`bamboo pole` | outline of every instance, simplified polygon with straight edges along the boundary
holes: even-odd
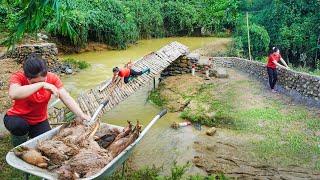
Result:
[[[246,13],[246,18],[247,24],[247,28],[248,42],[248,46],[249,56],[250,62],[252,60],[251,53],[250,40],[249,25],[249,15],[247,11]]]

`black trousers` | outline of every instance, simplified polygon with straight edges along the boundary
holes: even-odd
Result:
[[[50,130],[51,128],[49,124],[48,120],[46,120],[35,125],[29,125],[26,120],[18,116],[13,116],[5,115],[4,120],[4,124],[6,128],[7,129],[11,132],[10,133],[16,136],[22,136],[28,134],[29,138],[33,138]]]
[[[129,82],[129,78],[133,76],[143,75],[142,74],[144,73],[141,71],[137,72],[137,71],[132,70],[134,69],[130,69],[130,73],[129,77],[125,77],[124,80],[125,83],[128,83]]]
[[[269,75],[269,80],[270,88],[273,89],[274,89],[275,85],[277,81],[277,70],[269,67],[267,67],[268,77]]]

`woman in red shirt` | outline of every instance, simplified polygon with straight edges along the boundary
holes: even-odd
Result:
[[[120,77],[121,85],[124,83],[127,84],[132,78],[136,76],[141,75],[147,72],[150,73],[150,68],[146,68],[143,70],[138,72],[130,68],[133,66],[131,62],[130,65],[128,63],[125,68],[121,68],[121,69],[117,67],[113,68],[113,74],[112,83],[115,83],[117,77]]]
[[[274,89],[275,85],[277,81],[277,70],[276,68],[278,67],[286,69],[289,69],[288,65],[286,63],[282,58],[280,54],[280,50],[278,48],[274,47],[273,47],[270,53],[269,53],[267,65],[267,72],[268,72],[270,88],[271,88],[272,92],[276,92]],[[284,66],[278,63],[280,60],[284,65]]]
[[[61,99],[66,106],[77,116],[76,120],[80,121],[85,120],[90,120],[89,116],[83,113],[79,106],[64,88],[62,83],[58,76],[47,71],[47,65],[43,60],[35,56],[32,55],[28,57],[23,66],[23,72],[21,71],[15,73],[11,76],[9,84],[9,96],[13,101],[13,105],[7,112],[4,118],[4,125],[9,130],[12,135],[12,139],[15,146],[27,140],[27,135],[31,138],[35,137],[51,129],[47,119],[48,118],[47,107],[52,94]]]

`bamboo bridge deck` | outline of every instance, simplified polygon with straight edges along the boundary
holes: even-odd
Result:
[[[86,91],[82,93],[77,97],[77,101],[84,112],[91,116],[92,116],[95,111],[102,101],[109,100],[109,102],[105,108],[101,111],[99,116],[106,112],[110,110],[140,89],[141,88],[149,83],[174,61],[183,55],[187,55],[189,52],[188,47],[178,42],[173,42],[158,50],[147,55],[136,61],[133,65],[132,69],[139,71],[143,70],[145,68],[150,68],[150,73],[146,73],[140,76],[136,77],[131,81],[119,88],[119,84],[111,85],[111,78],[105,81],[93,88]],[[70,118],[74,115],[65,107],[60,107],[60,108],[53,106],[49,111],[50,123],[58,123]]]

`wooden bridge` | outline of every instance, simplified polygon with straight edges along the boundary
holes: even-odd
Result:
[[[187,47],[180,43],[176,42],[172,42],[159,50],[151,53],[134,62],[132,69],[137,71],[141,71],[145,68],[150,68],[150,73],[146,73],[133,79],[133,80],[126,84],[121,87],[116,83],[111,84],[111,79],[105,81],[93,88],[86,91],[82,93],[78,96],[77,101],[84,112],[91,116],[92,116],[95,111],[102,101],[109,100],[108,104],[100,113],[99,117],[105,112],[110,110],[124,100],[141,88],[149,83],[174,61],[180,57],[189,53],[188,47]],[[74,117],[73,113],[69,111],[66,107],[62,107],[52,106],[49,110],[49,118],[51,124],[59,123],[64,121],[73,119]]]

